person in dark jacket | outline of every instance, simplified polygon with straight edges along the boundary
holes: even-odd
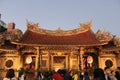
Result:
[[[87,71],[83,72],[80,74],[80,80],[90,80],[89,76]]]
[[[117,67],[115,78],[116,76],[117,80],[120,80],[120,67]]]
[[[83,80],[90,80],[87,70],[86,72],[85,70],[84,74],[83,78],[85,79]]]
[[[106,80],[105,77],[105,75],[103,69],[99,68],[95,69],[93,74],[94,78],[93,80]]]
[[[66,69],[63,69],[62,71],[64,79],[65,80],[72,80],[72,77]]]

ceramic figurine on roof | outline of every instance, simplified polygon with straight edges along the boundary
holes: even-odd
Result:
[[[98,30],[95,35],[98,40],[100,40],[100,42],[108,42],[112,39],[112,35],[107,31],[103,31],[103,32],[100,30]]]
[[[92,22],[82,23],[81,23],[79,28],[71,30],[64,30],[60,29],[54,30],[47,30],[40,27],[39,27],[38,23],[32,23],[28,21],[27,22],[27,29],[33,32],[42,33],[40,34],[45,34],[58,35],[60,36],[63,35],[61,36],[65,35],[69,35],[81,33],[88,31],[91,27],[92,26]]]
[[[80,23],[80,28],[83,30],[90,29],[92,26],[92,21],[85,23]]]
[[[120,46],[120,38],[116,36],[113,36],[113,39],[112,39],[114,43],[115,46]]]

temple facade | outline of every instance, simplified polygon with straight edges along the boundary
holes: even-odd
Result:
[[[0,33],[0,70],[6,70],[10,68],[15,68],[13,69],[18,70],[21,68],[29,68],[35,70],[53,70],[64,69],[73,70],[71,69],[79,70],[92,69],[99,68],[97,67],[103,68],[106,66],[111,67],[111,69],[116,69],[117,66],[120,66],[120,39],[115,36],[112,36],[109,32],[105,31],[98,30],[95,34],[91,29],[92,25],[92,22],[84,23],[80,24],[79,28],[71,30],[61,30],[60,28],[56,30],[47,30],[42,28],[36,23],[27,22],[27,28],[25,32],[24,33],[20,30],[15,28],[15,24],[13,23],[9,23],[6,31]]]

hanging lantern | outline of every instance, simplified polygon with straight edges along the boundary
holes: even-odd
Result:
[[[87,59],[87,63],[91,63],[89,64],[93,63],[93,57],[92,56],[88,56]]]
[[[27,64],[30,64],[32,61],[32,57],[31,56],[27,56],[26,61]]]

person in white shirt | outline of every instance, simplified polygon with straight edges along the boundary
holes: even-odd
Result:
[[[110,76],[111,76],[111,71],[110,67],[106,67],[104,68],[105,78],[107,80],[112,80]]]
[[[115,75],[116,75],[115,71],[113,69],[111,72],[111,79],[114,80],[118,80]]]
[[[15,77],[14,69],[9,69],[6,74],[6,76],[2,79],[5,80],[18,80],[17,77]]]

